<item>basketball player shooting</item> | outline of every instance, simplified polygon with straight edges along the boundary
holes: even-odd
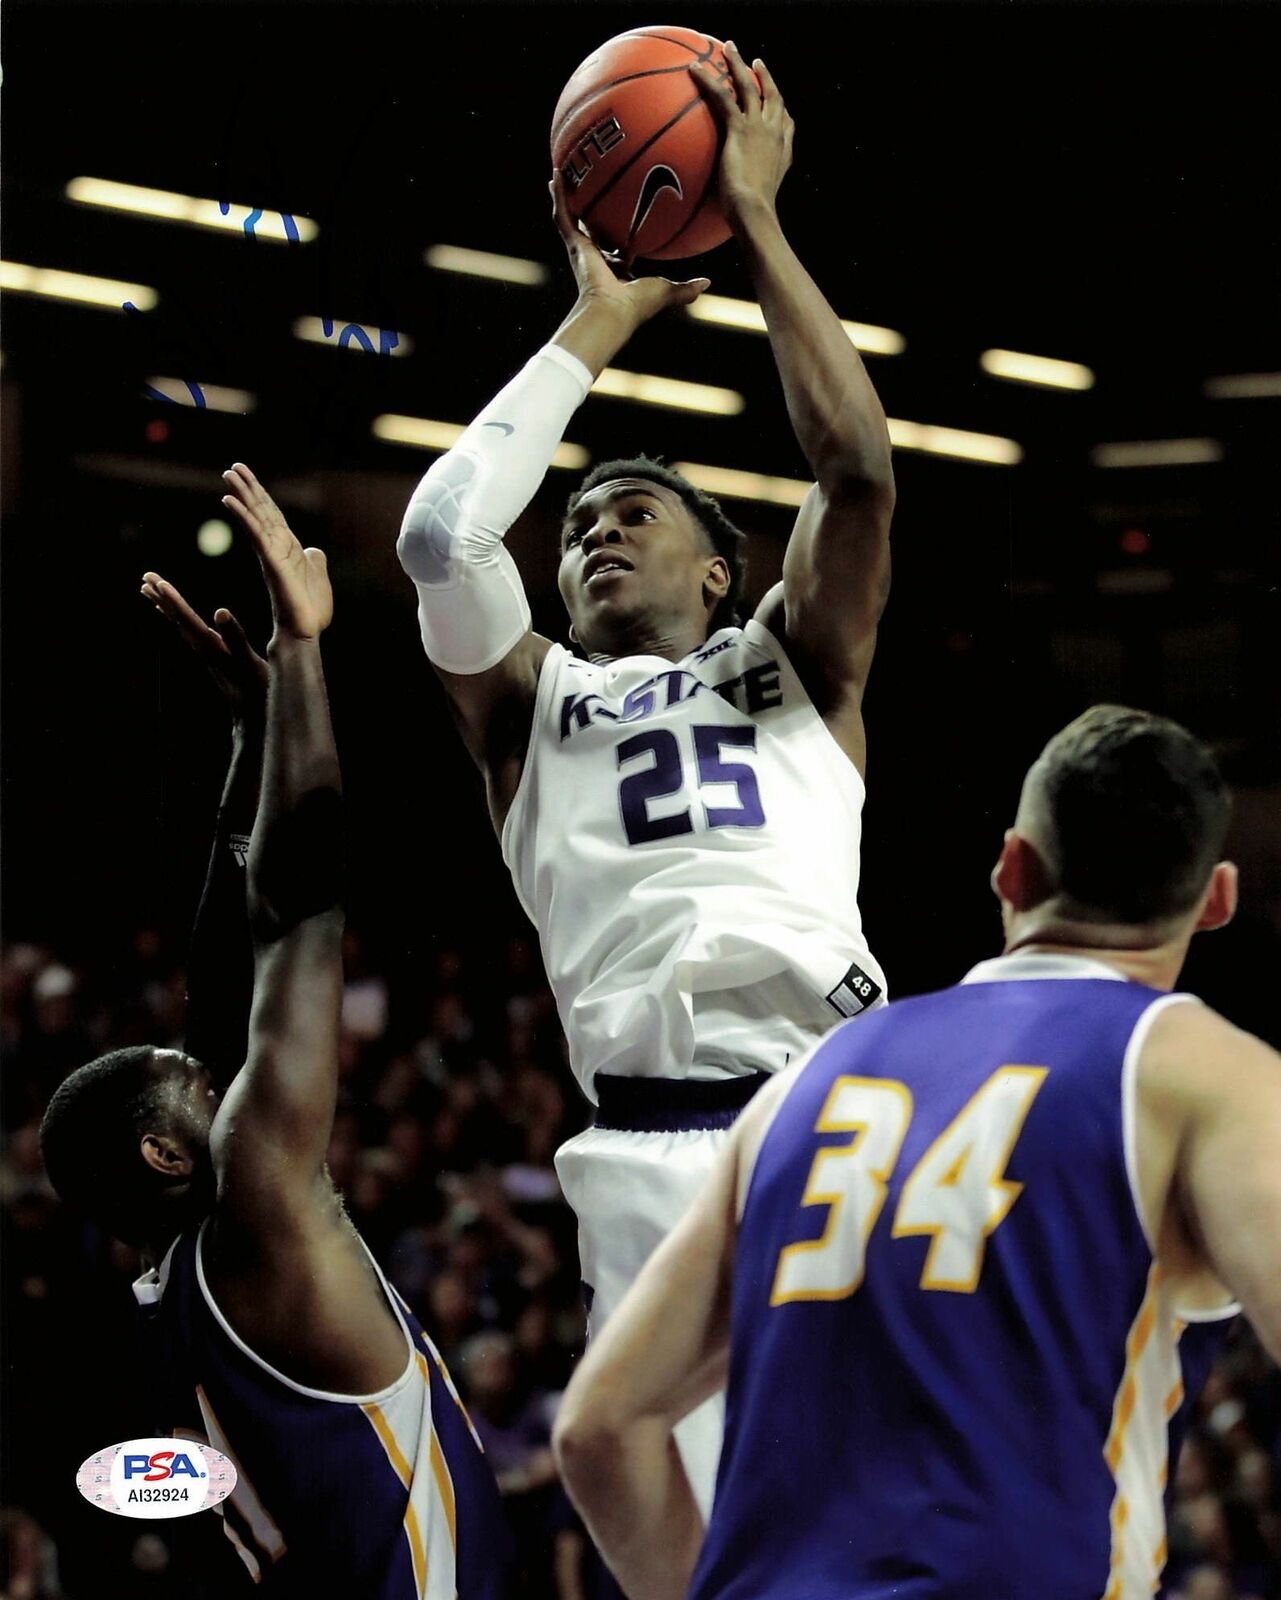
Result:
[[[440,1359],[347,1220],[324,1166],[337,1097],[341,958],[342,801],[318,640],[333,612],[324,555],[303,549],[247,466],[225,473],[226,498],[256,546],[273,605],[274,631],[264,664],[226,611],[209,628],[165,580],[149,573],[143,590],[208,662],[236,710],[267,688],[262,794],[248,855],[248,896],[255,951],[248,1056],[223,1095],[204,1063],[180,1051],[142,1047],[116,1051],[74,1072],[52,1097],[40,1135],[53,1186],[153,1263],[135,1290],[143,1307],[149,1369],[168,1409],[163,1430],[203,1438],[235,1460],[240,1481],[221,1511],[225,1528],[256,1581],[278,1595],[357,1594],[370,1600],[496,1600],[502,1593],[503,1521],[496,1488]],[[253,757],[238,738],[235,761]]]
[[[560,1410],[556,1445],[568,1487],[630,1600],[872,1600],[1142,1600],[1156,1592],[1165,1558],[1164,1494],[1188,1415],[1230,1317],[1242,1307],[1273,1357],[1281,1358],[1281,1056],[1174,987],[1194,931],[1222,926],[1236,906],[1235,868],[1221,860],[1229,800],[1211,756],[1179,726],[1144,713],[1097,706],[1052,739],[1029,773],[992,879],[1005,925],[1005,951],[947,991],[898,1002],[822,1041],[806,1063],[775,1080],[742,1118],[714,1177],[588,1352]],[[672,1425],[729,1374],[724,1454],[707,1539],[670,1438]]]
[[[568,422],[600,373],[651,316],[697,299],[709,280],[620,279],[569,214],[559,178],[553,182],[556,220],[575,275],[578,299],[556,333],[426,475],[409,504],[398,544],[401,562],[418,587],[421,638],[486,784],[490,812],[522,904],[536,925],[576,1074],[598,1109],[595,1124],[558,1152],[557,1173],[580,1222],[581,1266],[594,1326],[604,1319],[702,1184],[728,1128],[759,1086],[839,1020],[883,1001],[884,977],[865,944],[857,902],[865,741],[861,705],[889,580],[889,529],[894,493],[885,416],[848,334],[784,238],[775,199],[791,160],[792,122],[769,71],[727,46],[731,78],[690,71],[724,128],[718,196],[752,272],[794,430],[815,477],[787,545],[783,578],[741,628],[734,613],[743,577],[742,536],[715,501],[648,457],[599,464],[571,496],[561,532],[559,583],[580,657],[531,631],[529,604],[502,537],[539,487]],[[717,1402],[682,1426],[680,1439],[703,1504],[709,1503],[721,1428]]]

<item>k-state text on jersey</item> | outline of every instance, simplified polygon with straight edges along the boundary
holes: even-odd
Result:
[[[594,692],[566,695],[561,703],[560,740],[601,719],[613,723],[635,723],[705,692],[713,692],[749,716],[784,704],[779,665],[768,660],[718,684],[710,684],[683,668],[673,668],[659,673],[641,683],[615,703]]]

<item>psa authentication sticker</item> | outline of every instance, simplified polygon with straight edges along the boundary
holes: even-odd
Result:
[[[85,1499],[105,1510],[130,1517],[151,1519],[185,1517],[222,1502],[236,1485],[236,1469],[229,1459],[206,1444],[175,1438],[141,1438],[108,1447],[85,1460],[77,1474],[77,1487]]]

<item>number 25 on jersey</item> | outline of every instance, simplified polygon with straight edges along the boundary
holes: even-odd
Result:
[[[932,1236],[919,1283],[922,1289],[972,1293],[979,1282],[987,1238],[1008,1214],[1023,1186],[1004,1177],[1006,1166],[1047,1068],[1005,1065],[991,1075],[924,1153],[903,1185],[892,1228],[892,1237]],[[851,1132],[849,1142],[824,1147],[815,1154],[801,1204],[829,1208],[821,1237],[788,1245],[779,1253],[770,1304],[777,1305],[797,1300],[838,1300],[852,1295],[863,1280],[867,1243],[885,1202],[887,1187],[915,1108],[909,1088],[895,1080],[842,1076],[834,1081],[815,1126],[816,1133]]]

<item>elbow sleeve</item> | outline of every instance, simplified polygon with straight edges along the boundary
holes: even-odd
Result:
[[[591,387],[591,374],[581,361],[551,344],[540,351],[483,411],[453,448],[433,465],[416,489],[405,514],[397,544],[399,561],[418,589],[420,626],[425,650],[435,665],[453,673],[474,674],[491,668],[518,643],[530,626],[530,610],[518,573],[501,540],[541,484],[568,421]]]

